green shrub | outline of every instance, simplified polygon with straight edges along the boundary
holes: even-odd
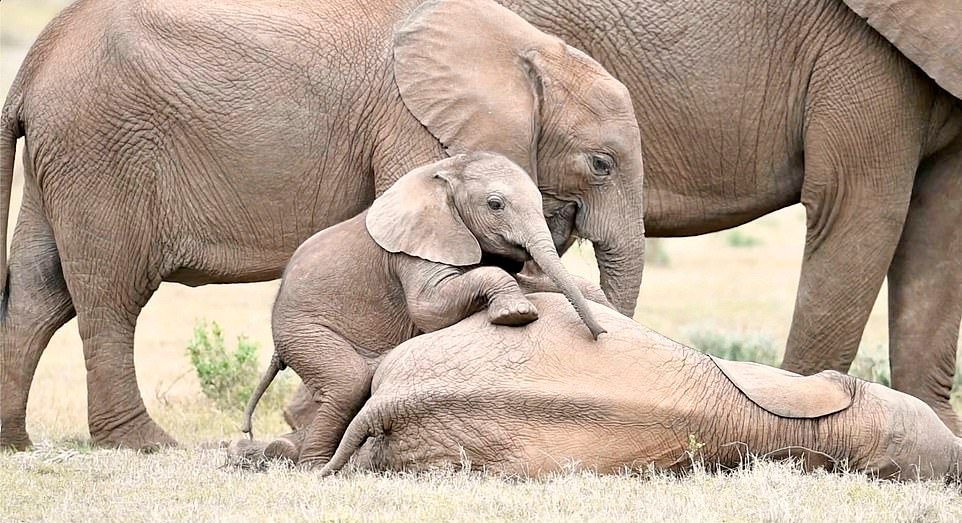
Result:
[[[200,383],[203,394],[208,398],[222,411],[242,411],[262,375],[257,362],[258,358],[259,344],[242,335],[237,338],[236,349],[228,353],[221,328],[216,322],[198,321],[194,328],[193,336],[188,346],[187,351]],[[272,409],[280,409],[287,396],[293,391],[295,381],[286,373],[282,373],[275,380],[261,401],[259,408]]]
[[[752,247],[760,245],[763,242],[758,238],[748,234],[738,229],[733,229],[725,235],[726,242],[729,246],[737,248],[748,247]]]

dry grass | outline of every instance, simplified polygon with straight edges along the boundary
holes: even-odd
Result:
[[[225,467],[223,454],[217,451],[171,450],[147,456],[125,451],[77,451],[58,446],[0,459],[0,491],[5,493],[0,505],[4,520],[91,521],[307,521],[328,520],[386,521],[666,521],[959,521],[962,517],[959,491],[932,483],[899,484],[873,481],[859,475],[803,474],[790,465],[766,463],[720,475],[699,472],[680,478],[657,474],[603,477],[588,473],[571,473],[540,481],[511,481],[459,471],[443,471],[419,475],[383,475],[348,473],[333,479],[320,479],[314,474],[278,465],[261,474]]]
[[[348,475],[328,480],[277,465],[263,474],[224,468],[223,450],[203,450],[201,443],[237,438],[238,415],[219,412],[202,397],[184,350],[197,317],[219,321],[229,341],[241,332],[270,348],[269,313],[277,282],[192,289],[163,284],[138,321],[136,364],[140,386],[151,414],[187,447],[149,455],[87,448],[84,364],[75,320],[56,334],[41,363],[29,403],[29,428],[38,448],[31,452],[0,457],[0,521],[43,520],[57,521],[278,520],[346,519],[351,520],[615,520],[720,521],[771,520],[962,521],[959,492],[936,483],[892,484],[854,475],[802,474],[790,466],[766,463],[724,475],[601,477],[578,473],[538,482],[510,482],[458,472],[413,476]],[[694,328],[758,333],[784,341],[790,324],[804,235],[804,210],[795,206],[740,228],[738,239],[722,234],[663,241],[670,265],[648,267],[636,319],[683,342]],[[28,44],[62,1],[5,0],[0,8],[0,88],[5,92]],[[882,356],[886,342],[884,298],[873,313],[865,335],[863,350]],[[278,434],[285,428],[278,412],[261,408],[255,423],[259,434]],[[573,270],[589,276],[597,275],[591,257],[579,247],[564,260]],[[13,209],[19,204],[19,178],[15,184]]]

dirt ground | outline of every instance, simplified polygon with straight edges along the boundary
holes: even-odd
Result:
[[[144,456],[126,452],[87,449],[84,362],[75,320],[57,332],[42,359],[28,405],[28,428],[39,449],[29,453],[0,456],[0,521],[43,519],[74,520],[248,519],[305,520],[318,513],[347,519],[438,518],[502,520],[513,519],[614,519],[660,515],[669,520],[806,520],[813,518],[884,520],[962,520],[958,490],[935,483],[899,485],[852,476],[804,476],[788,466],[768,464],[727,477],[702,474],[687,478],[601,478],[579,474],[542,483],[517,485],[463,474],[395,478],[360,474],[325,483],[302,472],[277,467],[265,474],[222,470],[218,451],[203,450],[191,444],[238,437],[236,417],[216,411],[203,399],[185,351],[196,319],[220,322],[230,342],[241,333],[261,343],[264,364],[270,353],[269,313],[278,282],[209,286],[195,289],[164,283],[139,318],[136,339],[137,378],[150,413],[188,448]],[[648,265],[635,319],[679,341],[687,341],[694,328],[771,336],[781,344],[788,337],[804,239],[804,209],[795,205],[732,231],[691,238],[658,240],[668,263]],[[0,89],[5,94],[30,42],[64,1],[6,0],[0,8]],[[862,352],[882,357],[887,341],[884,287],[864,335]],[[598,275],[588,245],[582,245],[564,257],[569,268],[590,278]],[[123,492],[126,497],[116,502],[86,503],[76,481],[92,482],[103,492]],[[269,500],[278,481],[300,482],[297,491],[309,496],[302,506],[289,495]],[[276,433],[284,428],[276,411],[259,420],[259,433]],[[341,505],[367,498],[366,493],[381,501],[367,512]],[[19,155],[12,209],[20,205]],[[166,483],[151,482],[153,472]],[[627,496],[635,502],[624,502],[614,496]],[[808,500],[802,508],[793,499]],[[712,499],[725,501],[720,509]]]

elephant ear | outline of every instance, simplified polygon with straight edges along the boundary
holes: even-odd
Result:
[[[481,248],[476,238],[464,223],[455,206],[452,191],[452,181],[462,175],[464,158],[458,156],[416,169],[398,179],[388,190],[375,200],[368,212],[365,221],[367,230],[376,243],[382,248],[393,253],[403,252],[409,255],[435,262],[455,266],[477,265],[481,259]]]
[[[844,0],[845,4],[856,13],[867,20],[870,25],[941,86],[957,98],[962,99],[962,3],[958,0]]]
[[[832,414],[847,409],[853,403],[853,390],[845,382],[844,375],[831,371],[826,371],[810,376],[803,376],[779,369],[754,363],[729,361],[711,356],[712,359],[727,378],[754,403],[763,409],[777,416],[788,418],[816,418]]]
[[[408,110],[452,153],[486,150],[502,154],[521,166],[536,180],[537,154],[542,83],[539,71],[539,49],[551,48],[564,51],[564,43],[538,30],[513,12],[490,0],[429,0],[418,7],[398,28],[394,42],[394,74],[401,97]]]

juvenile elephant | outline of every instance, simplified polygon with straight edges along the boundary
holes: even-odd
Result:
[[[276,279],[296,248],[313,233],[357,215],[404,173],[452,154],[480,150],[499,152],[524,168],[538,184],[554,242],[563,249],[577,235],[595,243],[604,291],[618,310],[632,314],[643,268],[642,163],[639,132],[628,91],[589,56],[538,30],[503,7],[486,0],[263,1],[255,0],[78,0],[49,25],[28,54],[5,103],[0,121],[0,244],[4,244],[16,139],[26,136],[24,197],[8,263],[0,255],[3,307],[0,325],[0,446],[22,448],[29,445],[24,411],[36,366],[53,332],[77,314],[87,370],[89,428],[94,443],[139,448],[174,442],[147,414],[138,389],[132,354],[136,316],[163,280],[193,285]]]
[[[646,230],[649,236],[687,236],[726,229],[801,201],[807,212],[807,233],[795,307],[783,368],[805,374],[827,369],[846,371],[856,355],[864,328],[886,275],[889,283],[889,343],[893,387],[926,400],[949,426],[962,435],[962,421],[949,404],[962,318],[962,99],[962,5],[956,0],[661,1],[657,0],[500,0],[524,18],[587,52],[628,86],[640,127],[644,130]]]
[[[321,474],[337,472],[363,444],[358,463],[377,469],[424,469],[439,465],[465,463],[503,473],[539,476],[570,466],[608,473],[630,468],[684,469],[694,452],[710,466],[736,466],[749,452],[772,457],[798,457],[809,467],[845,464],[852,469],[901,479],[958,476],[962,462],[962,443],[920,399],[830,370],[808,377],[761,365],[713,358],[669,340],[602,306],[591,307],[609,332],[595,343],[582,334],[580,321],[558,294],[531,294],[528,298],[540,309],[540,320],[523,327],[508,328],[492,325],[481,315],[474,315],[453,326],[406,341],[387,355],[374,374],[371,397],[350,424],[332,460]]]
[[[297,249],[285,271],[272,315],[275,356],[269,369],[251,397],[244,415],[243,430],[251,435],[251,415],[265,389],[284,365],[290,366],[303,381],[318,406],[297,459],[301,463],[328,462],[346,426],[369,395],[372,367],[391,349],[420,332],[429,332],[447,327],[487,306],[487,318],[495,324],[520,325],[537,319],[537,309],[525,297],[514,278],[498,266],[480,265],[486,257],[521,264],[531,257],[569,298],[594,339],[604,331],[592,315],[580,290],[561,264],[543,215],[541,195],[525,171],[502,156],[478,153],[446,159],[417,169],[400,178],[368,210],[351,219],[315,234]]]

